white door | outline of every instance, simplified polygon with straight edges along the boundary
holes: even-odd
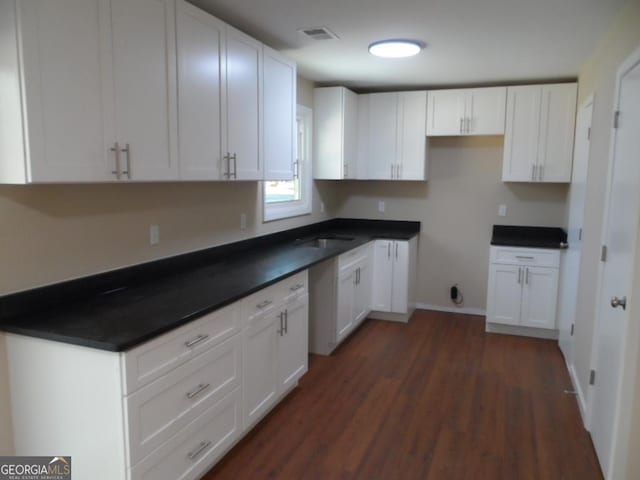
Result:
[[[338,281],[338,293],[336,327],[336,343],[340,343],[350,332],[354,327],[355,297],[355,282],[356,276],[354,268],[348,268],[339,274]]]
[[[296,161],[295,136],[297,130],[296,125],[296,66],[294,62],[269,47],[263,46],[263,115],[262,128],[264,175],[264,180],[292,180],[294,173],[294,162]]]
[[[577,85],[573,84],[550,85],[542,86],[541,101],[540,134],[539,139],[537,180],[547,182],[570,182],[571,176],[575,125]]]
[[[22,44],[26,106],[29,129],[28,145],[31,164],[30,180],[34,182],[67,182],[115,180],[113,158],[109,149],[114,143],[112,102],[111,65],[109,56],[111,49],[111,31],[108,0],[60,0],[55,1],[18,1]]]
[[[219,180],[221,175],[221,68],[225,25],[217,19],[183,0],[179,0],[177,6],[177,47],[178,69],[178,89],[179,162],[181,178],[187,180]]]
[[[427,123],[427,135],[432,136],[453,136],[462,135],[465,111],[465,90],[442,90],[440,91],[429,91],[427,106],[428,110]]]
[[[524,271],[523,276],[522,306],[521,311],[520,325],[531,327],[549,329],[555,329],[559,274],[558,269],[552,268],[530,267],[523,267]]]
[[[590,132],[593,108],[593,98],[590,98],[582,107],[578,113],[575,140],[575,149],[571,182],[568,201],[568,249],[563,252],[560,269],[561,273],[559,292],[558,318],[559,344],[568,365],[573,365],[573,344],[572,327],[579,319],[575,318],[577,299],[577,294],[580,275],[580,263],[582,251],[582,231],[584,222],[586,187],[590,146]]]
[[[540,107],[542,90],[540,86],[520,86],[507,88],[507,107],[504,144],[502,181],[519,181],[526,182],[535,181],[537,177],[535,173],[539,140]]]
[[[121,152],[123,176],[135,180],[172,180],[178,178],[177,157],[177,109],[175,11],[175,0],[111,0],[115,89],[116,139],[123,149],[129,144],[129,150]]]
[[[521,302],[522,296],[522,280],[524,267],[509,265],[491,264],[489,272],[487,303],[487,322],[511,325],[518,325],[520,322]]]
[[[393,92],[389,93],[378,93],[369,95],[369,179],[390,179],[394,177],[394,170],[396,161],[397,145],[397,115],[398,93]]]
[[[392,246],[393,265],[392,284],[392,294],[391,311],[395,313],[407,313],[409,306],[409,250],[409,242],[396,240]]]
[[[414,92],[399,92],[398,97],[399,122],[398,137],[398,158],[399,168],[397,178],[405,180],[424,180],[426,164],[426,125],[427,95],[426,91],[418,91]]]
[[[620,77],[618,102],[619,126],[615,131],[614,154],[610,171],[603,239],[608,249],[607,259],[602,265],[602,273],[599,294],[599,307],[594,347],[596,376],[590,411],[590,429],[596,451],[606,478],[621,478],[625,462],[613,462],[615,457],[624,446],[614,441],[621,436],[620,430],[627,428],[631,412],[620,409],[621,400],[626,399],[621,393],[633,387],[621,381],[623,372],[633,367],[623,361],[627,349],[636,349],[637,345],[625,341],[629,320],[629,305],[624,309],[620,306],[613,308],[612,298],[622,299],[626,297],[631,301],[630,295],[633,278],[633,268],[637,245],[638,223],[640,216],[640,163],[637,156],[640,149],[640,136],[637,129],[640,124],[640,60],[634,65],[622,72]],[[631,379],[635,378],[635,374],[631,372]]]
[[[278,362],[278,335],[277,331],[280,325],[280,309],[273,308],[258,318],[253,319],[251,325],[247,327],[243,333],[243,366],[244,410],[245,427],[252,425],[268,411],[275,401],[278,390],[277,366]]]
[[[466,116],[468,120],[467,133],[474,135],[503,135],[505,131],[506,87],[493,87],[489,88],[473,89],[468,93],[466,101]]]
[[[392,251],[393,241],[387,240],[376,240],[373,248],[373,266],[372,289],[372,310],[384,312],[390,312],[392,304],[392,284],[393,266]]]
[[[372,272],[370,259],[367,258],[357,264],[357,283],[355,293],[355,303],[354,321],[356,326],[365,320],[371,309],[371,286]]]
[[[283,319],[284,331],[279,334],[278,339],[278,380],[280,392],[284,392],[294,385],[308,369],[308,294],[305,294],[286,304],[284,308],[286,313]]]
[[[223,143],[223,156],[230,154],[228,172],[226,162],[223,166],[223,177],[225,171],[228,179],[247,180],[262,180],[262,174],[259,139],[260,133],[260,84],[262,56],[262,44],[232,27],[227,26],[226,43],[226,72],[224,114],[226,130],[226,147]]]

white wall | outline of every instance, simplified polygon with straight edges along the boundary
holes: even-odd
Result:
[[[578,380],[583,391],[589,391],[588,382],[591,365],[593,336],[595,321],[595,303],[597,296],[597,280],[599,268],[600,245],[602,228],[614,102],[615,81],[618,65],[640,45],[640,0],[629,0],[590,59],[583,67],[579,76],[579,103],[591,94],[595,95],[586,200],[586,210],[584,230],[583,256],[581,263],[581,278],[578,291],[575,334],[575,352],[574,359]],[[640,452],[640,412],[636,407],[632,420],[632,438],[630,452]],[[640,457],[631,453],[627,473],[627,479],[636,479],[640,477]],[[637,391],[636,406],[640,400],[640,386]],[[635,384],[640,385],[640,377]]]
[[[475,310],[485,311],[490,238],[493,224],[563,226],[567,185],[508,183],[501,182],[503,136],[430,138],[430,169],[428,182],[336,182],[337,212],[338,216],[391,219],[418,220],[422,222],[419,251],[417,301],[424,304],[448,307],[453,307],[448,295],[450,286],[459,283],[465,298],[465,307]],[[497,216],[499,204],[507,204],[507,217]],[[381,199],[386,203],[386,212],[378,213],[378,203]]]

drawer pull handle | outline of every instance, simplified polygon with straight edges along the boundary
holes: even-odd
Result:
[[[303,288],[304,288],[304,284],[298,284],[290,288],[291,291],[294,292]]]
[[[211,441],[207,441],[205,442],[201,442],[197,448],[197,449],[189,453],[188,452],[188,457],[190,460],[194,460],[206,449],[210,446],[212,442]]]
[[[204,341],[209,338],[209,337],[208,333],[204,335],[199,335],[195,338],[189,341],[185,342],[185,346],[189,348],[190,348]]]
[[[255,306],[259,309],[263,309],[272,304],[273,302],[270,300],[266,300],[257,305]]]
[[[516,256],[517,259],[529,260],[533,260],[536,258],[532,256]]]
[[[188,399],[191,399],[195,397],[210,387],[210,384],[200,384],[192,391],[187,393],[186,395]]]

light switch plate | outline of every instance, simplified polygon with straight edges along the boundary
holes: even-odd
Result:
[[[502,217],[505,217],[507,212],[507,206],[504,204],[500,204],[499,206],[498,215]]]
[[[159,225],[154,224],[150,226],[149,232],[150,236],[150,245],[155,246],[153,245],[158,245],[160,242],[160,238]]]
[[[382,201],[382,200],[378,202],[378,211],[382,213],[383,212],[385,212],[386,206],[385,201]]]

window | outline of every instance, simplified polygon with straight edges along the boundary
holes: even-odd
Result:
[[[298,104],[297,111],[297,136],[296,141],[297,157],[294,167],[294,179],[289,181],[268,181],[263,183],[264,201],[264,222],[301,215],[310,214],[312,209],[311,200],[312,193],[311,148],[312,110]]]

